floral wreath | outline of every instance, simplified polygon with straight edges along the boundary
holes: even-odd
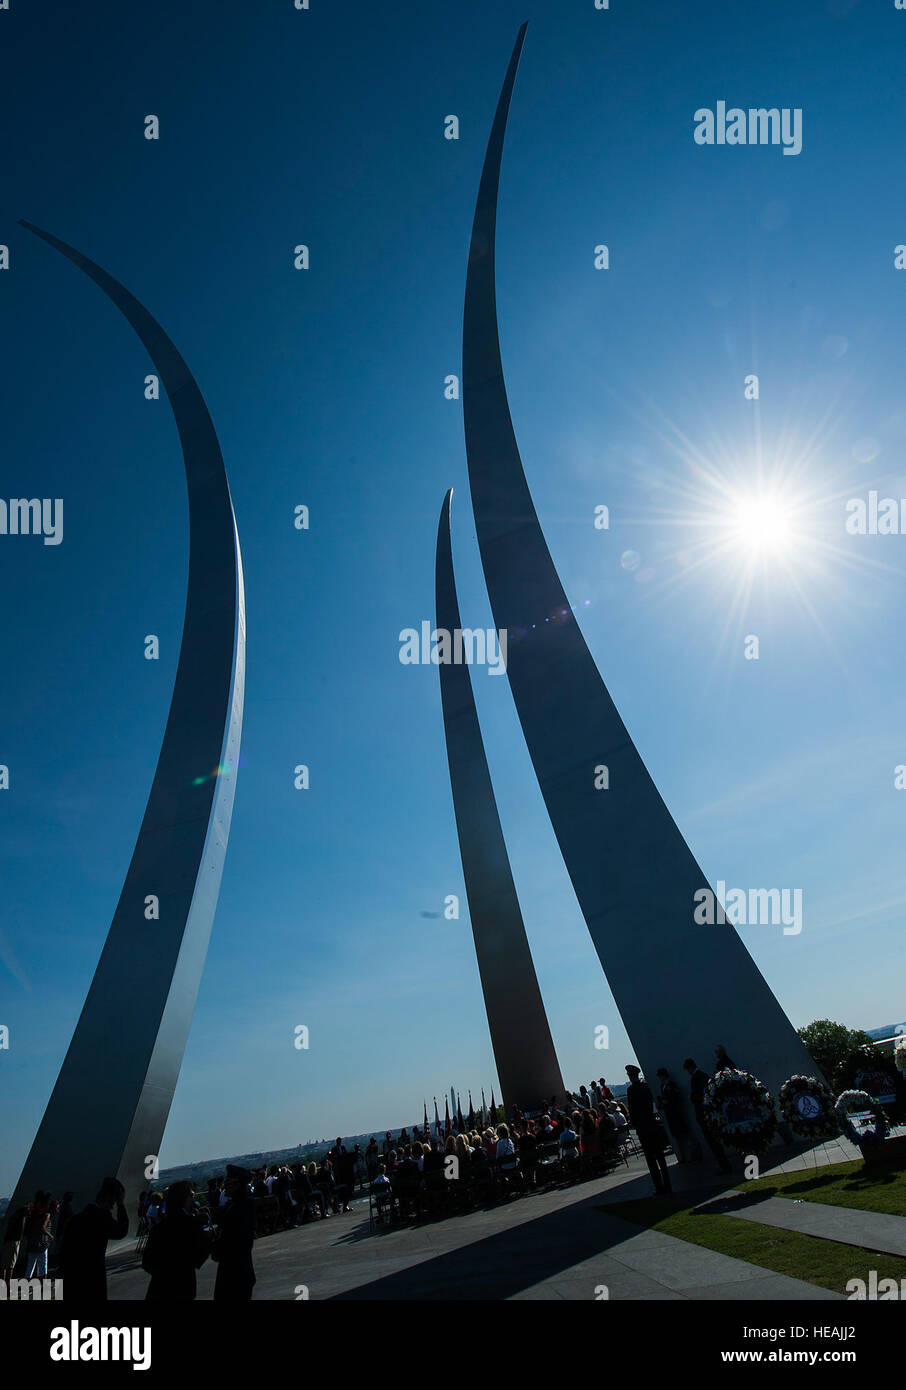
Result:
[[[880,1143],[886,1138],[889,1128],[886,1116],[880,1104],[866,1092],[861,1090],[846,1090],[836,1100],[835,1111],[843,1134],[854,1144],[860,1147]],[[850,1112],[871,1111],[875,1120],[873,1128],[859,1132],[849,1119]]]
[[[709,1127],[715,1132],[721,1143],[743,1154],[758,1153],[769,1146],[777,1130],[777,1120],[772,1096],[763,1083],[749,1072],[726,1069],[714,1076],[707,1086],[704,1097],[704,1114]],[[734,1119],[731,1107],[741,1112]]]
[[[894,1060],[897,1070],[902,1074],[906,1074],[906,1036],[900,1035],[894,1046]]]
[[[825,1082],[814,1076],[794,1075],[784,1082],[778,1093],[778,1100],[781,1117],[795,1134],[802,1138],[818,1140],[835,1136],[840,1132],[840,1123],[835,1112],[835,1101],[834,1094]]]

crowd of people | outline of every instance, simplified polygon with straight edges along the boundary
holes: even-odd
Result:
[[[67,1295],[82,1301],[92,1302],[106,1298],[106,1250],[109,1239],[123,1239],[128,1234],[129,1222],[124,1203],[126,1191],[117,1179],[109,1177],[104,1179],[94,1200],[77,1213],[72,1212],[72,1192],[66,1192],[61,1204],[41,1189],[28,1204],[8,1214],[0,1258],[0,1277],[7,1282],[14,1277],[43,1279],[49,1276],[62,1277]]]
[[[196,1272],[210,1257],[217,1265],[213,1300],[235,1302],[250,1300],[256,1279],[251,1253],[257,1230],[253,1172],[237,1165],[227,1165],[226,1177],[209,1182],[209,1203],[216,1193],[216,1205],[202,1206],[190,1181],[182,1179],[170,1185],[164,1195],[159,1192],[142,1193],[139,1200],[139,1227],[143,1269],[151,1276],[145,1297],[151,1301],[192,1301],[196,1295]]]
[[[192,1182],[184,1180],[170,1184],[165,1193],[141,1193],[138,1220],[142,1267],[150,1276],[146,1296],[151,1301],[187,1301],[196,1297],[196,1272],[209,1257],[218,1263],[214,1297],[217,1301],[247,1301],[251,1297],[255,1279],[251,1250],[256,1235],[255,1203],[251,1195],[251,1172],[228,1164],[226,1179],[222,1180],[223,1200],[212,1223],[209,1211],[198,1202]],[[71,1213],[71,1192],[60,1206],[44,1191],[8,1217],[0,1259],[0,1276],[6,1281],[16,1277],[28,1279],[62,1278],[64,1299],[74,1303],[94,1303],[107,1300],[107,1248],[109,1241],[124,1239],[130,1230],[123,1183],[107,1176],[94,1199],[76,1214]]]
[[[616,1099],[603,1077],[568,1094],[561,1106],[553,1096],[538,1115],[515,1108],[512,1123],[477,1127],[452,1120],[450,1130],[440,1135],[410,1138],[404,1129],[394,1145],[389,1132],[380,1148],[372,1137],[364,1155],[367,1178],[378,1199],[396,1199],[401,1216],[420,1215],[436,1192],[455,1199],[461,1189],[480,1199],[495,1183],[499,1190],[530,1191],[538,1186],[539,1173],[566,1180],[589,1174],[619,1157],[632,1129],[646,1160],[656,1195],[672,1192],[666,1157],[671,1148],[680,1164],[698,1162],[702,1148],[688,1126],[681,1087],[666,1068],[657,1069],[658,1089],[655,1096],[635,1065],[626,1066],[628,1084],[623,1099]],[[731,1172],[731,1165],[704,1113],[704,1091],[711,1077],[689,1057],[683,1064],[689,1078],[689,1097],[697,1124],[722,1173]],[[713,1075],[735,1067],[722,1045],[717,1045]]]
[[[432,1133],[426,1124],[349,1149],[340,1138],[318,1162],[273,1165],[251,1170],[228,1164],[225,1175],[208,1178],[205,1198],[186,1179],[140,1193],[137,1215],[141,1263],[149,1278],[146,1296],[151,1301],[186,1301],[196,1297],[196,1272],[209,1258],[217,1263],[215,1300],[248,1301],[255,1283],[251,1249],[256,1236],[349,1212],[356,1189],[371,1196],[377,1210],[395,1207],[402,1218],[430,1213],[439,1200],[465,1205],[495,1193],[530,1192],[549,1179],[570,1181],[618,1161],[634,1130],[658,1194],[672,1191],[665,1154],[672,1148],[679,1164],[699,1161],[702,1148],[688,1126],[681,1088],[666,1068],[658,1068],[656,1096],[634,1065],[628,1065],[626,1095],[617,1099],[602,1077],[529,1113],[515,1106],[510,1122],[497,1122],[497,1110],[457,1115]],[[44,1190],[8,1217],[0,1258],[0,1278],[62,1276],[66,1299],[95,1302],[106,1298],[106,1252],[108,1241],[125,1238],[129,1228],[123,1185],[114,1178],[105,1178],[93,1203],[73,1214],[71,1191],[58,1202]],[[700,1132],[723,1174],[732,1168],[705,1115],[705,1090],[712,1076],[735,1066],[722,1046],[716,1047],[714,1073],[708,1074],[690,1057],[683,1064],[689,1079],[689,1099]]]

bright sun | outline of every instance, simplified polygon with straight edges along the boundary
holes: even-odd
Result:
[[[779,550],[791,538],[792,522],[790,509],[784,499],[776,495],[742,496],[735,501],[731,525],[734,539],[751,552],[767,552]]]

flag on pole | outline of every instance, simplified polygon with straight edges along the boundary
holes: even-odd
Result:
[[[439,1136],[441,1133],[441,1125],[438,1112],[436,1097],[434,1098],[435,1120],[435,1134]]]
[[[496,1124],[497,1120],[496,1111],[497,1108],[494,1096],[493,1088],[492,1086],[491,1106],[492,1124]]]
[[[475,1119],[474,1109],[471,1094],[469,1090],[469,1107],[468,1124],[470,1132],[474,1129]]]
[[[461,1134],[464,1129],[464,1122],[461,1108],[461,1104],[459,1095],[457,1092],[457,1122],[458,1130]]]
[[[451,1125],[449,1109],[449,1104],[445,1096],[445,1111],[444,1132],[445,1136],[450,1134],[451,1130]]]
[[[423,1101],[424,1114],[423,1127],[423,1135],[428,1136],[430,1132],[426,1106],[426,1102]]]
[[[483,1126],[487,1126],[488,1112],[483,1087],[481,1091],[482,1097],[482,1122]]]

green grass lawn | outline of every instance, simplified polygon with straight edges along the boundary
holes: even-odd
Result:
[[[692,1208],[679,1208],[671,1201],[653,1197],[598,1206],[599,1210],[646,1228],[651,1228],[722,1254],[844,1294],[848,1280],[858,1278],[867,1281],[869,1270],[876,1270],[879,1278],[906,1279],[906,1259],[727,1216],[707,1213],[696,1214]]]
[[[895,1165],[865,1168],[860,1160],[826,1166],[810,1172],[802,1171],[738,1183],[739,1189],[746,1192],[757,1191],[765,1195],[797,1199],[901,1216],[906,1216],[906,1171]]]

